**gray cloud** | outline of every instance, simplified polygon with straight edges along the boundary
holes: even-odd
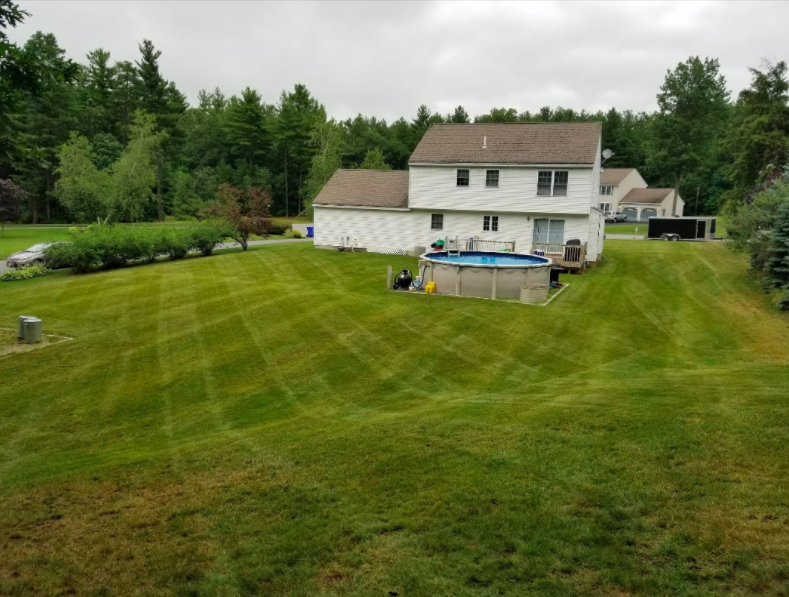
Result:
[[[594,110],[612,107],[652,111],[656,94],[667,70],[691,55],[718,57],[733,94],[749,84],[748,66],[758,66],[764,60],[789,59],[784,27],[789,20],[789,3],[570,3],[426,3],[78,2],[23,2],[32,17],[10,35],[19,43],[38,30],[54,33],[71,58],[82,61],[88,51],[102,46],[117,60],[136,60],[138,42],[147,36],[162,52],[161,69],[194,103],[198,90],[218,86],[229,96],[248,85],[259,90],[267,102],[276,102],[281,91],[303,82],[326,107],[329,114],[342,119],[360,113],[392,119],[403,115],[412,116],[421,102],[443,113],[462,103],[471,115],[483,113],[495,106],[534,111],[545,105]]]

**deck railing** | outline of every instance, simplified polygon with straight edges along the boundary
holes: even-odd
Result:
[[[478,237],[469,237],[471,238],[460,239],[459,247],[463,250],[472,251],[507,252],[515,252],[515,240],[509,241],[491,240],[481,239]]]
[[[551,258],[555,266],[570,268],[580,268],[584,267],[586,259],[586,244],[572,245],[553,243],[532,243],[532,253]]]

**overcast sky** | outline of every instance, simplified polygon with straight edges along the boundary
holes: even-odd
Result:
[[[786,26],[789,21],[789,3],[569,3],[422,3],[87,2],[21,2],[33,16],[10,34],[19,43],[38,30],[54,33],[69,57],[82,62],[87,51],[100,47],[110,51],[114,60],[136,60],[138,42],[147,37],[162,51],[161,70],[194,104],[198,90],[219,86],[228,97],[248,85],[257,89],[267,102],[276,102],[281,90],[303,82],[326,107],[330,116],[345,118],[360,113],[391,119],[404,115],[410,119],[421,102],[444,114],[461,103],[473,117],[495,106],[534,111],[545,105],[594,110],[612,107],[651,111],[666,70],[691,55],[718,57],[731,90],[736,93],[750,82],[747,66],[759,66],[763,60],[789,60]]]

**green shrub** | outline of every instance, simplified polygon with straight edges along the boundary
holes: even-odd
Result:
[[[301,232],[295,229],[292,229],[292,237],[298,239],[304,238]]]
[[[177,228],[166,230],[163,236],[163,253],[167,254],[173,259],[181,259],[185,258],[191,248],[192,238],[192,231],[188,228]]]
[[[271,225],[269,234],[276,235],[285,235],[288,230],[290,229],[290,225],[286,224],[281,224],[276,222],[272,222]]]
[[[0,277],[1,282],[17,281],[39,277],[46,275],[49,271],[44,265],[35,265],[34,266],[30,266],[20,269],[10,269],[5,271]]]
[[[71,266],[76,272],[83,273],[100,268],[111,269],[133,264],[142,261],[151,262],[161,256],[168,256],[173,259],[183,259],[190,251],[197,251],[205,255],[210,255],[215,245],[222,241],[225,235],[224,229],[216,223],[208,222],[202,224],[186,227],[134,227],[112,226],[90,226],[83,230],[72,232],[72,242],[55,245],[46,252],[52,261],[64,266]]]
[[[192,237],[191,244],[192,249],[198,251],[205,256],[211,255],[216,245],[222,242],[226,235],[224,228],[218,224],[211,222],[207,222],[190,229]]]

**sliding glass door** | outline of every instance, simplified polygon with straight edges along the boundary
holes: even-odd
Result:
[[[533,237],[533,243],[548,244],[564,244],[564,234],[565,220],[559,219],[538,218],[534,220]]]

